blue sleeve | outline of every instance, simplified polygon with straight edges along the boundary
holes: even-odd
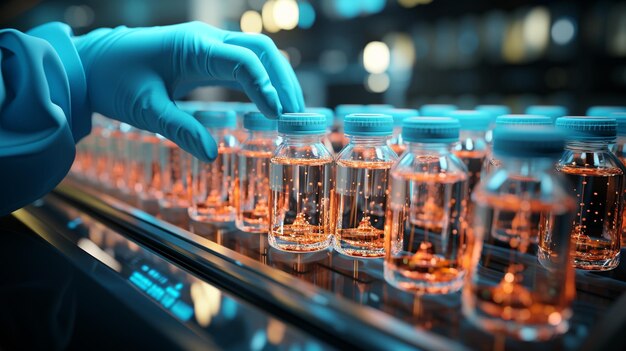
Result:
[[[64,177],[72,164],[75,154],[75,142],[89,133],[91,126],[90,116],[86,94],[86,83],[81,62],[71,40],[71,32],[67,26],[59,23],[51,23],[34,29],[27,34],[11,29],[0,30],[0,216],[11,212],[39,198],[55,187]]]

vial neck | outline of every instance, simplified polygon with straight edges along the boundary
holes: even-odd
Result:
[[[320,143],[322,138],[323,134],[310,134],[304,135],[284,134],[280,134],[283,139],[283,142],[287,144],[307,144]]]
[[[614,143],[614,140],[604,140],[602,141],[567,141],[565,145],[565,149],[575,152],[608,152],[610,144]]]
[[[408,147],[410,152],[415,153],[431,155],[434,154],[449,154],[451,149],[453,145],[452,143],[423,143],[411,142]]]
[[[255,139],[275,139],[278,137],[278,133],[274,130],[275,131],[249,131],[249,134],[250,138]]]
[[[349,136],[350,140],[349,142],[352,144],[366,145],[375,146],[386,145],[386,142],[388,138],[388,136]]]
[[[486,134],[486,131],[476,130],[461,130],[459,136],[460,140],[469,139],[473,139],[475,140],[480,139],[484,139]]]

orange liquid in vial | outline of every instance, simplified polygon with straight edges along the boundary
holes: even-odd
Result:
[[[238,206],[239,210],[237,214],[236,224],[239,229],[249,232],[267,232],[269,228],[269,203],[270,187],[269,182],[270,160],[273,152],[265,151],[256,151],[242,150],[239,154],[239,172],[241,172],[239,186],[240,197]]]
[[[467,167],[468,171],[469,179],[469,191],[470,195],[476,185],[480,182],[481,176],[481,172],[484,162],[485,162],[486,152],[482,150],[478,151],[474,150],[459,150],[454,152],[455,155],[464,162]]]
[[[393,162],[364,162],[340,160],[337,164],[336,174],[337,173],[335,193],[336,219],[335,239],[334,244],[337,251],[350,256],[367,257],[382,257],[384,253],[384,224],[386,205],[386,195],[389,172]]]
[[[619,256],[621,244],[623,205],[623,195],[621,191],[623,184],[623,173],[621,169],[617,168],[598,169],[563,166],[558,170],[566,175],[573,185],[572,191],[576,197],[578,205],[572,227],[571,235],[573,248],[573,260],[576,268],[592,270],[608,270],[616,267],[619,263]]]
[[[236,160],[237,148],[226,148],[220,147],[218,150],[218,157],[211,163],[206,163],[195,160],[194,179],[193,187],[192,204],[190,211],[190,216],[193,220],[203,222],[230,222],[235,221],[236,214],[235,207],[235,203],[238,193],[236,184],[237,180],[236,170],[237,168]]]
[[[330,232],[331,215],[330,210],[330,177],[332,170],[332,159],[295,159],[279,157],[273,157],[271,161],[271,174],[270,181],[271,185],[270,200],[270,228],[268,239],[272,246],[281,250],[299,252],[315,251],[324,249],[329,246],[331,237]]]

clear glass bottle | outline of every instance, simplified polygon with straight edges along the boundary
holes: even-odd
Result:
[[[393,118],[394,127],[392,136],[388,139],[387,143],[397,155],[401,155],[406,149],[406,145],[401,134],[403,121],[407,118],[419,116],[419,112],[415,109],[394,109],[382,110],[380,113],[391,115]]]
[[[447,104],[426,104],[421,106],[419,112],[421,116],[432,117],[447,117],[449,113],[458,109],[457,105]]]
[[[270,159],[280,140],[277,133],[277,121],[269,119],[259,112],[249,112],[244,116],[243,126],[249,133],[248,139],[242,144],[238,156],[238,169],[239,197],[237,205],[236,227],[244,232],[267,233],[269,229],[269,208],[270,186],[269,180],[270,166]]]
[[[405,119],[402,133],[409,146],[405,153],[391,168],[385,226],[386,251],[384,269],[385,280],[399,289],[421,293],[437,294],[454,292],[461,289],[466,272],[463,262],[467,246],[466,225],[465,221],[469,178],[465,164],[452,153],[453,145],[458,141],[460,125],[458,121],[450,118],[421,117]]]
[[[135,192],[138,198],[138,207],[143,210],[151,214],[157,214],[159,210],[159,200],[162,196],[162,180],[160,158],[160,152],[161,140],[156,134],[145,131],[140,131],[140,136],[136,151],[138,180],[135,185]]]
[[[344,122],[345,133],[350,139],[350,143],[336,156],[336,175],[334,205],[337,217],[334,223],[334,247],[337,252],[345,255],[364,258],[376,258],[384,256],[384,225],[386,206],[386,196],[389,173],[392,164],[397,160],[397,156],[387,144],[387,140],[393,131],[393,119],[390,115],[374,114],[352,114],[345,117]]]
[[[235,111],[231,110],[220,111],[216,110],[195,111],[194,116],[202,125],[206,127],[218,146],[218,156],[212,163],[206,163],[192,157],[191,192],[191,206],[189,210],[189,217],[196,222],[219,224],[234,222],[236,218],[236,200],[238,196],[237,167],[237,154],[241,148],[237,139],[232,132],[236,128],[237,118]]]
[[[108,154],[106,171],[102,180],[106,187],[112,194],[117,196],[121,195],[120,190],[124,187],[125,163],[124,153],[126,140],[125,135],[125,131],[129,126],[113,120],[107,126],[106,136],[109,140],[108,145]]]
[[[137,205],[138,196],[137,187],[142,180],[142,174],[143,170],[140,166],[141,135],[141,131],[134,127],[124,123],[122,123],[121,128],[124,134],[123,151],[122,156],[124,164],[124,173],[122,176],[122,180],[120,183],[120,190],[125,200],[133,205]]]
[[[556,120],[556,126],[566,132],[567,140],[565,150],[557,165],[557,170],[564,174],[571,182],[572,186],[571,192],[576,198],[578,204],[575,217],[572,223],[571,237],[574,243],[573,256],[573,263],[576,268],[603,271],[614,269],[619,264],[621,243],[625,168],[619,159],[609,149],[609,145],[615,142],[617,123],[615,119],[602,117],[562,117]]]
[[[159,148],[161,172],[162,192],[161,196],[158,201],[159,209],[159,214],[167,221],[179,225],[185,225],[188,221],[188,209],[191,204],[191,156],[177,145],[161,136],[157,135],[160,140],[160,144]]]
[[[568,110],[566,107],[557,105],[531,105],[526,108],[525,114],[534,115],[545,116],[550,118],[553,124],[557,118],[562,117],[568,115]]]
[[[552,125],[553,123],[552,119],[546,116],[532,115],[522,115],[511,114],[507,115],[497,116],[495,123],[495,128],[503,128],[515,126],[526,126],[531,128],[534,126],[543,126]],[[501,166],[501,160],[498,160],[491,152],[485,160],[481,173],[481,179],[486,177],[490,174],[497,168]]]
[[[491,115],[483,111],[465,110],[457,110],[449,113],[449,117],[459,120],[461,126],[460,141],[455,147],[454,151],[455,155],[465,163],[468,170],[469,177],[469,194],[471,195],[473,189],[480,180],[482,167],[486,158],[490,152],[489,145],[485,139],[485,134],[491,122]]]
[[[619,159],[626,167],[626,112],[615,112],[610,114],[609,118],[615,118],[617,122],[617,136],[616,143],[611,145],[611,150]],[[624,200],[625,202],[623,211],[622,226],[622,234],[621,243],[622,247],[626,247],[626,184],[625,186]]]
[[[569,184],[565,178],[554,170],[554,163],[562,152],[565,137],[552,127],[525,128],[521,127],[496,128],[494,132],[494,154],[503,161],[503,166],[481,182],[472,195],[476,207],[473,228],[472,251],[467,282],[462,294],[462,313],[473,323],[487,332],[503,334],[526,341],[545,340],[567,331],[572,313],[572,305],[575,295],[574,271],[571,265],[570,237],[571,219],[576,206],[574,197],[569,193]],[[504,232],[501,220],[504,213],[515,219],[509,222],[508,231]],[[540,243],[537,257],[532,253],[536,248],[535,241]]]
[[[107,173],[107,169],[109,153],[108,154],[110,138],[108,138],[108,126],[112,121],[100,114],[94,113],[92,125],[93,124],[91,136],[93,139],[93,166],[87,170],[86,175],[87,180],[95,186],[104,186],[102,182],[105,174]]]
[[[321,139],[326,129],[326,118],[321,114],[298,113],[281,114],[278,123],[278,131],[283,139],[271,158],[270,179],[270,229],[268,235],[269,244],[279,250],[295,252],[308,252],[326,249],[331,243],[331,200],[333,159],[330,151],[322,144]]]
[[[475,107],[475,110],[484,112],[488,113],[491,117],[491,121],[488,129],[485,134],[485,139],[488,143],[492,143],[493,133],[493,129],[495,128],[496,124],[495,125],[496,120],[499,116],[511,114],[511,110],[508,106],[504,105],[479,105]]]

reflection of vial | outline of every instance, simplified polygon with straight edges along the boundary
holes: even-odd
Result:
[[[449,104],[426,104],[422,105],[419,111],[421,116],[434,117],[445,117],[451,112],[457,110],[457,106]]]
[[[625,167],[621,162],[609,149],[609,145],[615,141],[617,124],[615,119],[600,117],[562,117],[556,120],[556,126],[566,132],[567,140],[565,150],[557,166],[557,170],[565,174],[572,184],[571,193],[575,196],[578,204],[571,234],[575,246],[573,263],[576,268],[591,270],[610,270],[618,266],[620,258],[621,235]]]
[[[485,134],[485,139],[488,143],[492,143],[493,130],[495,127],[496,120],[499,116],[511,114],[511,111],[509,107],[505,105],[479,105],[475,107],[475,110],[485,112],[489,114],[491,118],[490,124],[488,129]]]
[[[235,204],[237,196],[237,164],[236,156],[240,147],[238,140],[232,133],[236,126],[236,114],[233,110],[217,111],[198,111],[193,114],[196,118],[209,132],[214,139],[218,147],[218,154],[216,159],[209,164],[192,157],[192,203],[189,209],[189,215],[192,220],[199,222],[210,222],[215,223],[234,222],[236,215]]]
[[[551,105],[531,105],[526,108],[525,113],[531,115],[536,115],[545,116],[550,118],[552,123],[558,118],[568,115],[568,110],[565,106]]]
[[[333,137],[332,135],[335,122],[335,115],[332,109],[321,107],[309,107],[305,109],[305,113],[310,113],[321,114],[325,116],[326,120],[326,134],[322,138],[322,142],[326,148],[334,154],[334,149],[331,140]]]
[[[626,112],[615,112],[610,114],[609,118],[615,118],[617,122],[617,138],[616,143],[612,145],[611,151],[614,152],[621,162],[626,166]],[[626,202],[624,205],[622,220],[622,236],[621,240],[622,244],[622,247],[626,247]],[[626,184],[625,186],[624,201],[626,201]]]
[[[323,250],[330,245],[331,235],[331,217],[330,208],[331,176],[333,161],[330,151],[325,148],[321,141],[326,129],[326,118],[321,114],[294,113],[281,115],[278,122],[278,131],[283,139],[271,158],[270,179],[270,229],[268,235],[268,240],[271,246],[280,250],[300,252]]]
[[[345,117],[344,122],[345,134],[350,137],[350,143],[336,156],[336,175],[334,204],[336,213],[334,246],[336,251],[349,256],[364,257],[382,257],[384,253],[384,224],[386,204],[386,195],[389,171],[397,156],[386,143],[392,132],[393,120],[391,116],[378,114],[353,114]]]
[[[388,109],[380,112],[392,116],[394,125],[392,137],[388,139],[387,143],[397,155],[401,155],[406,149],[406,145],[403,140],[401,132],[404,119],[411,117],[419,116],[419,112],[414,109]]]
[[[571,306],[575,295],[574,274],[570,258],[570,233],[572,213],[575,208],[575,201],[568,191],[569,186],[566,179],[554,171],[554,163],[562,152],[565,137],[552,127],[538,126],[534,128],[520,127],[497,128],[494,132],[494,154],[503,161],[503,166],[481,182],[472,195],[476,208],[473,228],[472,251],[467,283],[463,290],[462,306],[464,315],[480,328],[493,333],[502,333],[526,341],[544,340],[567,331],[572,311]],[[511,232],[498,234],[498,212],[512,213],[516,219],[509,228]],[[498,243],[504,234],[510,236],[506,251]],[[536,241],[540,242],[538,258],[531,254],[536,248]]]
[[[386,253],[384,272],[387,282],[400,289],[424,293],[449,293],[461,289],[466,272],[463,263],[463,256],[467,247],[465,218],[466,213],[468,177],[466,166],[452,153],[452,148],[459,135],[459,122],[450,118],[418,117],[405,119],[402,134],[409,145],[407,150],[391,169],[385,227]]]
[[[242,144],[238,157],[239,198],[237,204],[236,226],[241,230],[248,232],[268,233],[269,225],[269,198],[270,190],[269,181],[270,159],[279,141],[277,133],[277,121],[268,119],[259,112],[249,112],[244,116],[243,127],[249,131],[249,138]]]
[[[496,118],[495,124],[496,128],[504,128],[514,126],[526,126],[532,128],[533,126],[544,125],[542,126],[552,125],[552,121],[549,117],[536,115],[514,115],[503,115]],[[488,176],[494,169],[500,167],[501,163],[492,153],[485,159],[481,174],[481,178]]]
[[[456,146],[454,153],[458,157],[466,164],[469,176],[469,194],[480,180],[481,170],[489,151],[488,145],[485,139],[485,134],[488,129],[491,122],[491,117],[488,113],[480,111],[464,110],[458,110],[449,113],[448,116],[459,120],[461,126],[460,141]]]

